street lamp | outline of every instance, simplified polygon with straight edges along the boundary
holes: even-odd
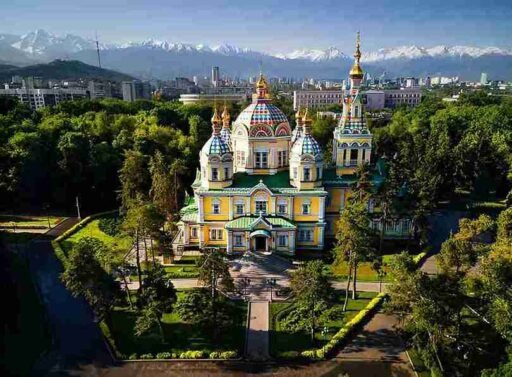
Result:
[[[247,296],[248,294],[247,289],[248,291],[249,284],[250,286],[251,280],[248,278],[246,277],[241,279],[241,283],[240,283],[242,290],[242,294],[243,296]]]
[[[273,288],[276,286],[276,279],[274,278],[270,278],[266,280],[266,284],[269,286],[270,290],[270,300],[272,303],[273,298],[272,293]]]

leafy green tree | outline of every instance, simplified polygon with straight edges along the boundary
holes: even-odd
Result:
[[[147,270],[143,283],[144,288],[139,291],[137,305],[139,309],[139,313],[135,327],[135,334],[139,336],[146,333],[156,325],[158,328],[163,343],[165,340],[161,319],[164,313],[171,312],[176,301],[176,292],[170,279],[168,278],[164,269],[160,264],[156,264]]]
[[[312,261],[304,264],[292,275],[290,283],[290,288],[293,294],[294,310],[296,312],[294,324],[294,329],[298,329],[305,330],[310,333],[311,341],[314,342],[315,329],[317,329],[319,318],[326,308],[328,302],[333,294],[333,290],[328,279],[323,273],[323,263],[320,261]],[[292,326],[289,322],[287,326]]]
[[[109,322],[111,310],[119,297],[120,292],[118,283],[105,271],[96,258],[97,249],[99,245],[97,241],[89,238],[83,238],[75,244],[71,251],[63,273],[62,272],[61,278],[67,289],[76,297],[80,296],[85,298],[88,301],[96,315],[100,320],[105,319]]]
[[[207,289],[201,288],[187,291],[184,295],[178,302],[176,306],[176,311],[184,321],[201,327],[207,330],[213,331],[214,335],[219,334],[223,330],[228,329],[235,324],[236,317],[231,304],[225,296],[221,295],[214,300],[212,300],[211,294]]]
[[[225,260],[223,255],[214,249],[209,250],[205,250],[204,254],[199,259],[197,263],[199,267],[199,279],[205,287],[209,289],[213,298],[217,297],[217,292],[220,288],[225,291],[232,291],[234,287],[233,279],[229,272],[229,267]]]
[[[370,226],[370,219],[368,213],[368,205],[366,201],[360,202],[355,202],[349,201],[340,216],[337,226],[336,238],[337,242],[333,250],[334,254],[334,266],[339,266],[348,263],[349,269],[347,278],[346,295],[343,309],[345,312],[348,301],[351,280],[353,284],[352,295],[352,299],[355,299],[357,294],[357,269],[360,262],[374,259],[375,254],[375,250],[372,244],[372,238],[373,232]]]
[[[149,181],[150,183],[149,173],[146,165],[147,159],[141,152],[131,150],[125,151],[125,158],[121,169],[119,173],[121,184],[121,191],[120,195],[123,208],[127,208],[132,201],[139,198],[143,200],[146,198],[149,192]]]
[[[174,206],[175,202],[174,198],[175,192],[172,182],[169,168],[165,161],[163,154],[159,151],[157,151],[150,161],[150,170],[152,183],[150,192],[152,201],[161,213],[169,217],[172,215],[175,210]]]

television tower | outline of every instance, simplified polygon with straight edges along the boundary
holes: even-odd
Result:
[[[95,37],[96,41],[96,47],[98,62],[98,67],[101,68],[101,63],[100,52],[98,39],[97,32],[95,33],[96,39]]]

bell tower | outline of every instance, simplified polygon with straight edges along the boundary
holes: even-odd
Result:
[[[364,115],[364,109],[365,99],[360,91],[360,87],[364,74],[360,64],[361,55],[360,46],[360,35],[358,31],[356,42],[356,50],[354,54],[354,62],[349,73],[350,83],[350,87],[346,92],[343,99],[343,111],[342,116],[337,126],[334,131],[333,148],[333,161],[336,165],[336,171],[338,176],[346,174],[353,174],[356,170],[358,165],[370,162],[372,136],[367,127]]]

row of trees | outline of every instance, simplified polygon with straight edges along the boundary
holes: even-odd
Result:
[[[399,316],[410,342],[419,350],[426,365],[439,375],[476,376],[477,371],[494,366],[500,362],[505,362],[498,370],[483,372],[485,376],[505,376],[504,371],[511,368],[512,363],[506,364],[506,349],[512,342],[512,207],[501,212],[496,222],[484,214],[475,220],[461,219],[459,231],[444,242],[437,260],[440,271],[437,276],[429,276],[417,270],[410,256],[406,253],[401,254],[392,264],[391,269],[393,283],[389,291],[390,299],[388,309]]]
[[[83,297],[88,301],[99,321],[104,321],[109,327],[112,322],[111,315],[114,307],[127,305],[138,314],[134,330],[138,337],[157,330],[160,335],[162,342],[166,342],[162,318],[165,313],[177,312],[184,321],[197,325],[212,333],[214,341],[222,335],[222,331],[233,324],[238,319],[234,313],[235,307],[222,292],[233,292],[234,284],[228,270],[228,266],[221,254],[213,251],[206,252],[198,261],[200,273],[199,279],[203,284],[204,288],[187,291],[182,299],[178,301],[176,291],[162,266],[158,263],[147,264],[143,272],[143,278],[134,298],[126,283],[126,277],[133,270],[122,261],[116,261],[114,254],[106,245],[97,239],[86,237],[77,242],[71,250],[61,278],[69,291],[75,296]],[[108,256],[110,261],[108,269],[100,262]],[[119,284],[124,280],[125,284]]]
[[[173,191],[174,208],[178,206],[184,188],[189,186],[193,179],[198,165],[198,152],[211,133],[211,105],[183,105],[179,103],[140,101],[131,103],[115,100],[65,102],[53,107],[31,112],[26,106],[6,98],[0,98],[0,208],[7,209],[41,209],[45,203],[52,208],[71,209],[76,197],[80,197],[82,205],[88,211],[109,209],[117,206],[121,181],[131,180],[132,187],[126,186],[126,191],[120,194],[124,202],[128,199],[133,199],[133,192],[143,191],[147,197],[151,187],[154,191],[151,195],[160,201],[171,200],[163,192]],[[171,180],[161,180],[162,176],[171,174]],[[235,105],[233,117],[239,109]]]

